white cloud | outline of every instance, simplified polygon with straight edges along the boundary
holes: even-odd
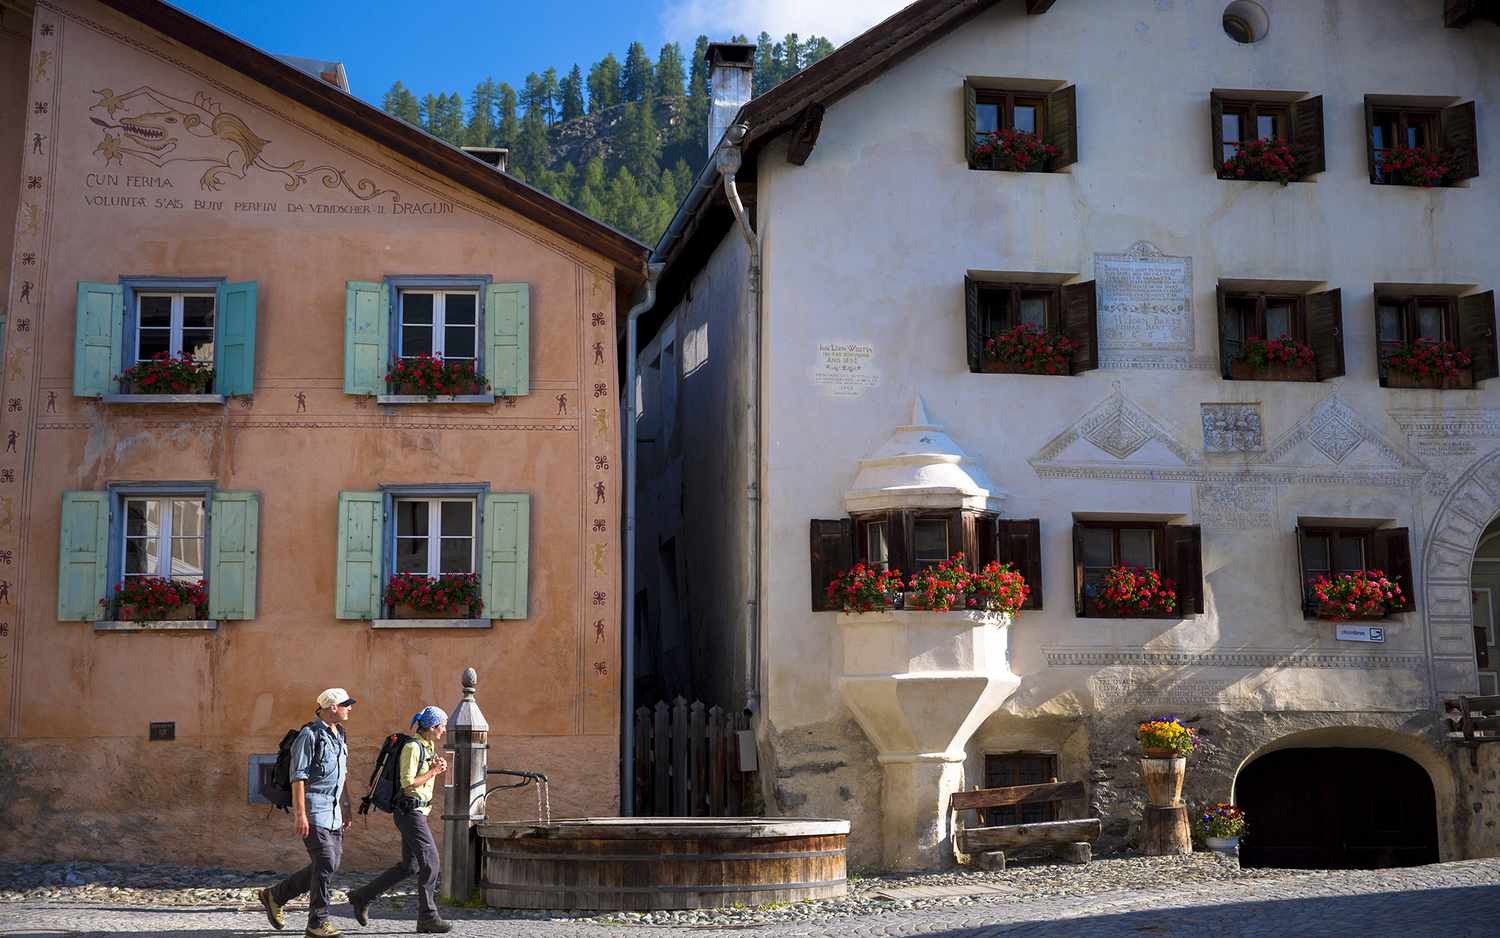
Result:
[[[795,31],[804,39],[810,35],[824,36],[836,45],[842,44],[908,4],[913,0],[668,0],[661,14],[666,34],[689,41],[699,34],[707,34],[711,40],[724,40],[736,34],[744,34],[753,39],[763,30],[778,38]]]

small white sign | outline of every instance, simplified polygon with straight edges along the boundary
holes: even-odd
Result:
[[[1380,643],[1385,643],[1384,627],[1370,626],[1340,625],[1336,627],[1336,639],[1342,641],[1350,641]]]
[[[813,384],[822,388],[827,395],[836,398],[857,398],[879,383],[880,374],[873,364],[875,350],[871,344],[850,342],[824,342],[817,345],[818,363],[814,368],[811,376]]]

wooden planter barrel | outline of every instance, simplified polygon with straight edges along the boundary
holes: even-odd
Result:
[[[846,895],[846,840],[850,823],[838,819],[705,818],[596,818],[563,820],[550,823],[491,823],[480,826],[483,860],[482,888],[486,905],[499,908],[647,911],[755,905],[835,897]]]
[[[1148,803],[1154,807],[1175,807],[1181,805],[1181,794],[1185,773],[1186,759],[1182,757],[1168,758],[1148,758],[1140,759],[1142,777],[1147,793]]]

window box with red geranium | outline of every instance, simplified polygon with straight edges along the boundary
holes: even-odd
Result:
[[[973,575],[967,568],[965,555],[961,551],[948,559],[927,567],[912,576],[908,584],[911,594],[908,599],[908,608],[917,608],[937,612],[945,612],[956,607],[960,609],[966,608],[968,595],[972,587]]]
[[[968,608],[1014,615],[1023,607],[1031,591],[1023,575],[1010,564],[992,561],[971,576],[967,602]]]
[[[1420,338],[1413,342],[1402,344],[1389,353],[1385,360],[1387,387],[1430,389],[1470,389],[1474,387],[1473,368],[1473,355],[1466,349],[1459,348],[1452,343]]]
[[[213,363],[196,359],[186,353],[174,356],[167,352],[157,352],[151,357],[137,362],[124,370],[117,378],[124,393],[142,395],[201,395],[209,393],[213,389],[215,373]]]
[[[1398,146],[1380,152],[1377,157],[1377,167],[1385,185],[1413,186],[1426,188],[1451,186],[1459,178],[1460,162],[1456,155],[1437,149]]]
[[[187,581],[155,576],[128,576],[117,585],[113,596],[99,601],[111,620],[125,622],[148,622],[200,620],[207,618],[208,604],[207,582],[203,579]]]
[[[1078,157],[1076,87],[1060,82],[1030,80],[1007,86],[996,86],[983,79],[966,79],[963,85],[966,153],[969,168],[975,170],[1022,172],[1055,172],[1076,162]]]
[[[1090,598],[1101,615],[1108,617],[1162,617],[1174,615],[1179,607],[1174,581],[1162,577],[1156,570],[1117,565],[1106,572]]]
[[[1337,621],[1365,618],[1382,618],[1405,607],[1407,601],[1399,581],[1379,569],[1368,569],[1332,576],[1318,576],[1309,580],[1309,587],[1316,601],[1315,609],[1317,617]]]
[[[1075,342],[1063,335],[1044,331],[1032,323],[1023,322],[986,340],[983,372],[990,373],[1048,375],[1070,375]]]
[[[829,607],[841,609],[843,613],[852,614],[881,611],[898,604],[904,581],[899,570],[881,568],[857,562],[851,569],[839,573],[826,587],[826,596]]]
[[[1254,139],[1233,143],[1233,154],[1220,165],[1219,178],[1229,180],[1277,182],[1284,186],[1307,175],[1310,156],[1307,148],[1278,139]]]
[[[1365,106],[1368,163],[1371,184],[1392,186],[1449,187],[1479,175],[1478,140],[1475,105],[1473,101],[1455,103],[1455,99],[1430,98],[1425,101],[1404,96],[1366,95]]]
[[[396,360],[385,377],[391,394],[379,396],[380,403],[404,403],[412,399],[428,401],[487,403],[494,401],[489,381],[478,372],[473,361],[468,359],[444,360],[441,356],[424,354]]]
[[[1231,377],[1236,380],[1268,380],[1317,381],[1314,349],[1283,332],[1278,338],[1269,340],[1258,336],[1251,336],[1245,341],[1243,357],[1231,362]]]
[[[392,575],[386,585],[384,600],[396,619],[470,619],[479,617],[483,606],[478,574],[443,574],[436,576],[398,573]]]
[[[979,168],[1016,172],[1048,172],[1058,153],[1057,147],[1047,144],[1036,134],[1010,128],[1004,128],[981,136],[975,147],[975,159]]]

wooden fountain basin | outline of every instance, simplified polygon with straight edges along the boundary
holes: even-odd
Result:
[[[499,908],[647,911],[769,904],[846,895],[846,840],[850,824],[840,819],[703,818],[593,818],[560,820],[547,824],[524,822],[487,823],[479,826],[483,864],[482,889],[486,905]]]

